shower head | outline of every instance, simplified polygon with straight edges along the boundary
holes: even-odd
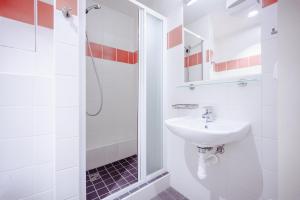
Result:
[[[101,8],[100,4],[95,4],[86,8],[86,14],[88,14],[90,10],[95,9],[100,9]]]

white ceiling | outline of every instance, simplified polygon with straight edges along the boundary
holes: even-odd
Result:
[[[184,24],[189,24],[193,22],[203,16],[212,12],[217,9],[219,9],[223,7],[225,8],[225,0],[198,0],[198,1],[190,6],[186,6],[184,3]]]

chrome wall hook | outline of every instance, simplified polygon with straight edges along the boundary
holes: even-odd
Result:
[[[63,7],[61,11],[62,11],[63,16],[66,18],[70,18],[71,16],[71,11],[72,9],[68,7]]]

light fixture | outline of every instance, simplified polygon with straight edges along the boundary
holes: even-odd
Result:
[[[199,0],[187,0],[186,3],[187,6],[190,6],[198,1]]]
[[[258,10],[253,10],[248,13],[248,18],[251,18],[257,16],[259,12]]]

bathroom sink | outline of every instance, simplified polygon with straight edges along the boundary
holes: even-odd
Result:
[[[184,139],[201,147],[212,147],[233,142],[241,140],[245,138],[250,129],[250,124],[246,122],[231,121],[223,120],[217,120],[213,122],[205,123],[202,118],[184,117],[179,118],[174,118],[166,120],[165,123],[169,130],[176,135]]]

